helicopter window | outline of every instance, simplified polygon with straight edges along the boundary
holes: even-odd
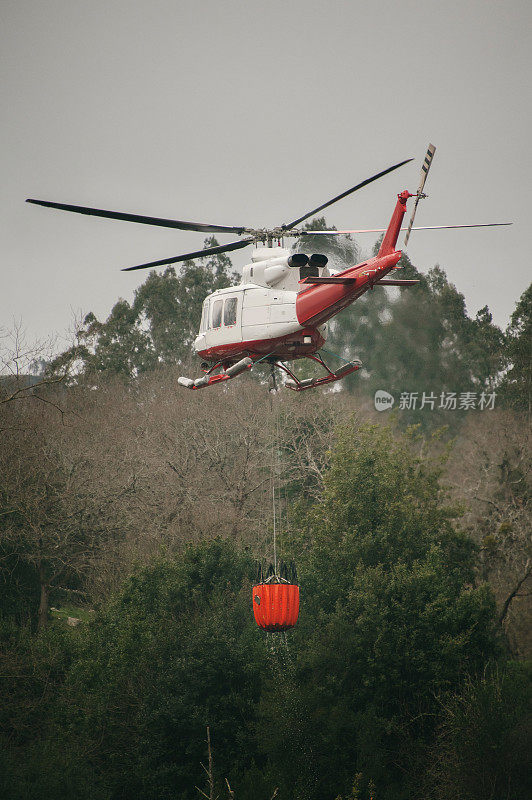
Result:
[[[220,299],[215,302],[213,307],[212,318],[212,328],[217,328],[221,326],[222,318],[222,313],[223,301]]]
[[[209,305],[208,301],[204,303],[203,308],[202,316],[200,325],[200,329],[201,331],[205,331],[207,329],[208,325],[208,315]]]
[[[225,300],[224,313],[224,326],[230,326],[235,325],[237,320],[237,307],[238,301],[237,297],[232,297]]]

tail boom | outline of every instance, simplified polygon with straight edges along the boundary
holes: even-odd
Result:
[[[296,313],[299,324],[315,326],[322,324],[349,305],[380,280],[397,265],[403,252],[395,250],[398,237],[406,210],[407,200],[414,195],[405,190],[398,195],[396,205],[379,250],[377,256],[343,271],[334,276],[334,282],[313,285],[312,287],[299,293],[296,300]]]
[[[342,283],[331,283],[314,285],[298,294],[296,301],[296,313],[299,324],[303,326],[309,325],[313,327],[325,322],[357,299],[394,268],[402,255],[401,251],[394,251],[387,255],[375,257],[338,273],[334,278],[345,279]]]

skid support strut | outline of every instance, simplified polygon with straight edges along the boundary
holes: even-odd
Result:
[[[276,393],[278,389],[277,384],[275,372],[275,362],[270,362],[270,387],[269,391],[272,393]]]

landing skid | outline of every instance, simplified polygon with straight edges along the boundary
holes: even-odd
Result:
[[[319,354],[305,356],[308,358],[320,364],[326,370],[328,374],[322,377],[300,380],[296,376],[284,363],[279,361],[275,362],[276,366],[289,375],[290,379],[285,382],[285,386],[293,391],[302,391],[335,382],[360,369],[362,363],[358,358],[346,363],[334,371],[330,369]]]
[[[334,371],[329,368],[319,354],[305,356],[321,365],[328,372],[325,376],[302,380],[299,380],[286,364],[273,358],[268,358],[271,365],[271,389],[276,392],[277,386],[274,371],[275,366],[287,374],[290,378],[285,382],[285,386],[293,391],[302,391],[335,382],[360,369],[361,361],[357,359],[346,363]],[[184,377],[178,377],[178,384],[185,388],[196,390],[229,380],[252,368],[254,362],[250,357],[246,357],[225,370],[221,361],[217,363],[202,377],[195,380]],[[221,372],[215,372],[218,368]]]

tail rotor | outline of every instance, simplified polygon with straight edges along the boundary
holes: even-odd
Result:
[[[421,178],[419,187],[416,194],[416,199],[405,237],[404,242],[404,247],[406,247],[410,236],[416,213],[418,204],[420,199],[424,199],[426,196],[423,191],[426,180],[436,148],[433,144],[429,144],[421,170]]]

